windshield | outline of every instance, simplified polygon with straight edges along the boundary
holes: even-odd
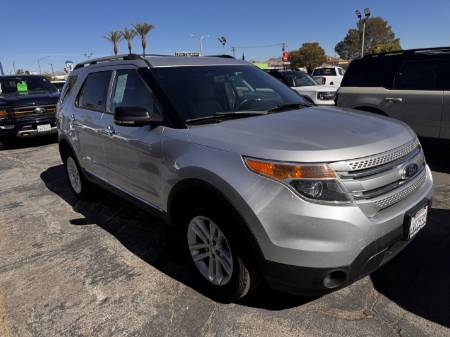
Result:
[[[318,68],[313,71],[313,76],[336,76],[336,70],[333,68]]]
[[[286,79],[289,84],[294,87],[309,86],[314,86],[319,85],[311,76],[303,72],[299,71],[284,71],[286,72],[282,72],[282,76]]]
[[[230,113],[244,111],[262,111],[286,104],[305,104],[304,100],[291,89],[269,75],[253,66],[247,65],[231,66],[197,66],[152,68],[152,70],[159,84],[168,96],[181,118],[185,121],[214,115],[218,113]]]
[[[39,93],[53,93],[57,92],[56,87],[48,81],[45,77],[39,76],[10,76],[6,77],[0,77],[0,96],[4,96],[27,95]]]

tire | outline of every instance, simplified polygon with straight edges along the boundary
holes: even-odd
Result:
[[[182,224],[180,233],[182,242],[190,264],[203,291],[211,298],[219,302],[228,303],[240,299],[254,291],[259,284],[260,278],[246,246],[242,241],[243,236],[236,230],[236,224],[232,217],[219,207],[209,202],[199,202],[202,206],[186,211],[181,218]],[[215,233],[212,241],[207,232],[201,232],[201,224],[204,230]],[[198,262],[194,261],[194,257],[198,258],[206,256]],[[204,244],[206,236],[208,243]],[[205,247],[199,248],[202,243]],[[217,230],[211,230],[215,226]]]
[[[87,199],[92,195],[93,189],[93,185],[84,176],[82,171],[76,158],[71,151],[67,151],[63,156],[64,162],[64,166],[68,183],[71,190],[74,195],[79,199],[83,200]]]

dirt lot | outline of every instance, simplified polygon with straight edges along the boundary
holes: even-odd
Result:
[[[308,299],[282,294],[263,288],[253,297],[236,304],[222,304],[214,302],[202,294],[180,257],[169,228],[154,218],[115,196],[104,192],[92,203],[78,202],[69,191],[55,143],[45,140],[19,142],[13,149],[0,151],[0,337],[55,336],[351,336],[450,336],[450,146],[435,147],[432,143],[426,150],[435,180],[435,199],[428,224],[408,248],[382,269],[347,288],[320,298]]]

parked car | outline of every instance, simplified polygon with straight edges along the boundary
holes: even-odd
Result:
[[[57,109],[59,148],[72,192],[79,198],[91,198],[92,185],[100,185],[158,215],[177,228],[185,255],[206,291],[214,298],[231,301],[249,294],[264,279],[275,289],[302,294],[324,293],[347,285],[377,269],[402,250],[425,224],[432,191],[432,177],[416,135],[403,123],[384,117],[331,107],[307,107],[301,97],[279,81],[245,61],[218,57],[175,57],[130,55],[91,60],[77,65],[62,93]]]
[[[278,79],[296,91],[309,102],[315,105],[335,105],[334,101],[337,89],[336,87],[319,85],[311,76],[304,72],[296,70],[282,70],[272,69],[266,71],[271,75]]]
[[[319,84],[324,85],[328,85],[338,87],[340,86],[345,72],[345,70],[341,67],[334,66],[336,67],[318,67],[313,70],[312,76]]]
[[[419,136],[435,138],[450,139],[450,47],[445,48],[436,48],[407,50],[399,52],[367,55],[363,59],[354,60],[350,65],[339,90],[337,105],[375,113],[395,118],[407,123]]]
[[[56,87],[59,92],[61,92],[63,87],[64,87],[65,81],[63,80],[54,80],[56,81],[51,81],[52,84]]]
[[[16,75],[12,76],[0,76],[0,146],[11,137],[28,137],[56,133],[55,109],[59,94],[55,86],[48,81],[45,77],[34,75]]]

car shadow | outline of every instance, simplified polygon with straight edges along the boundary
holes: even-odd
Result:
[[[83,217],[70,220],[70,225],[81,226],[97,225],[111,234],[125,247],[131,252],[163,273],[208,297],[192,270],[188,266],[187,258],[181,248],[174,228],[156,217],[140,209],[123,199],[100,188],[89,201],[80,201],[72,194],[67,183],[63,165],[57,165],[49,168],[41,173],[40,177],[50,191],[56,194],[68,203],[77,212]],[[242,305],[270,310],[281,310],[299,306],[314,299],[289,295],[272,290],[264,283],[255,293],[237,302]]]
[[[371,275],[374,286],[379,292],[406,310],[424,318],[450,328],[450,209],[436,209],[432,208],[429,216],[428,223],[406,249],[394,259]]]
[[[3,146],[0,146],[0,152],[4,150],[11,150],[29,148],[37,147],[56,143],[58,139],[57,135],[47,135],[45,136],[34,137],[26,138],[4,138],[0,139],[1,143],[3,143]]]

